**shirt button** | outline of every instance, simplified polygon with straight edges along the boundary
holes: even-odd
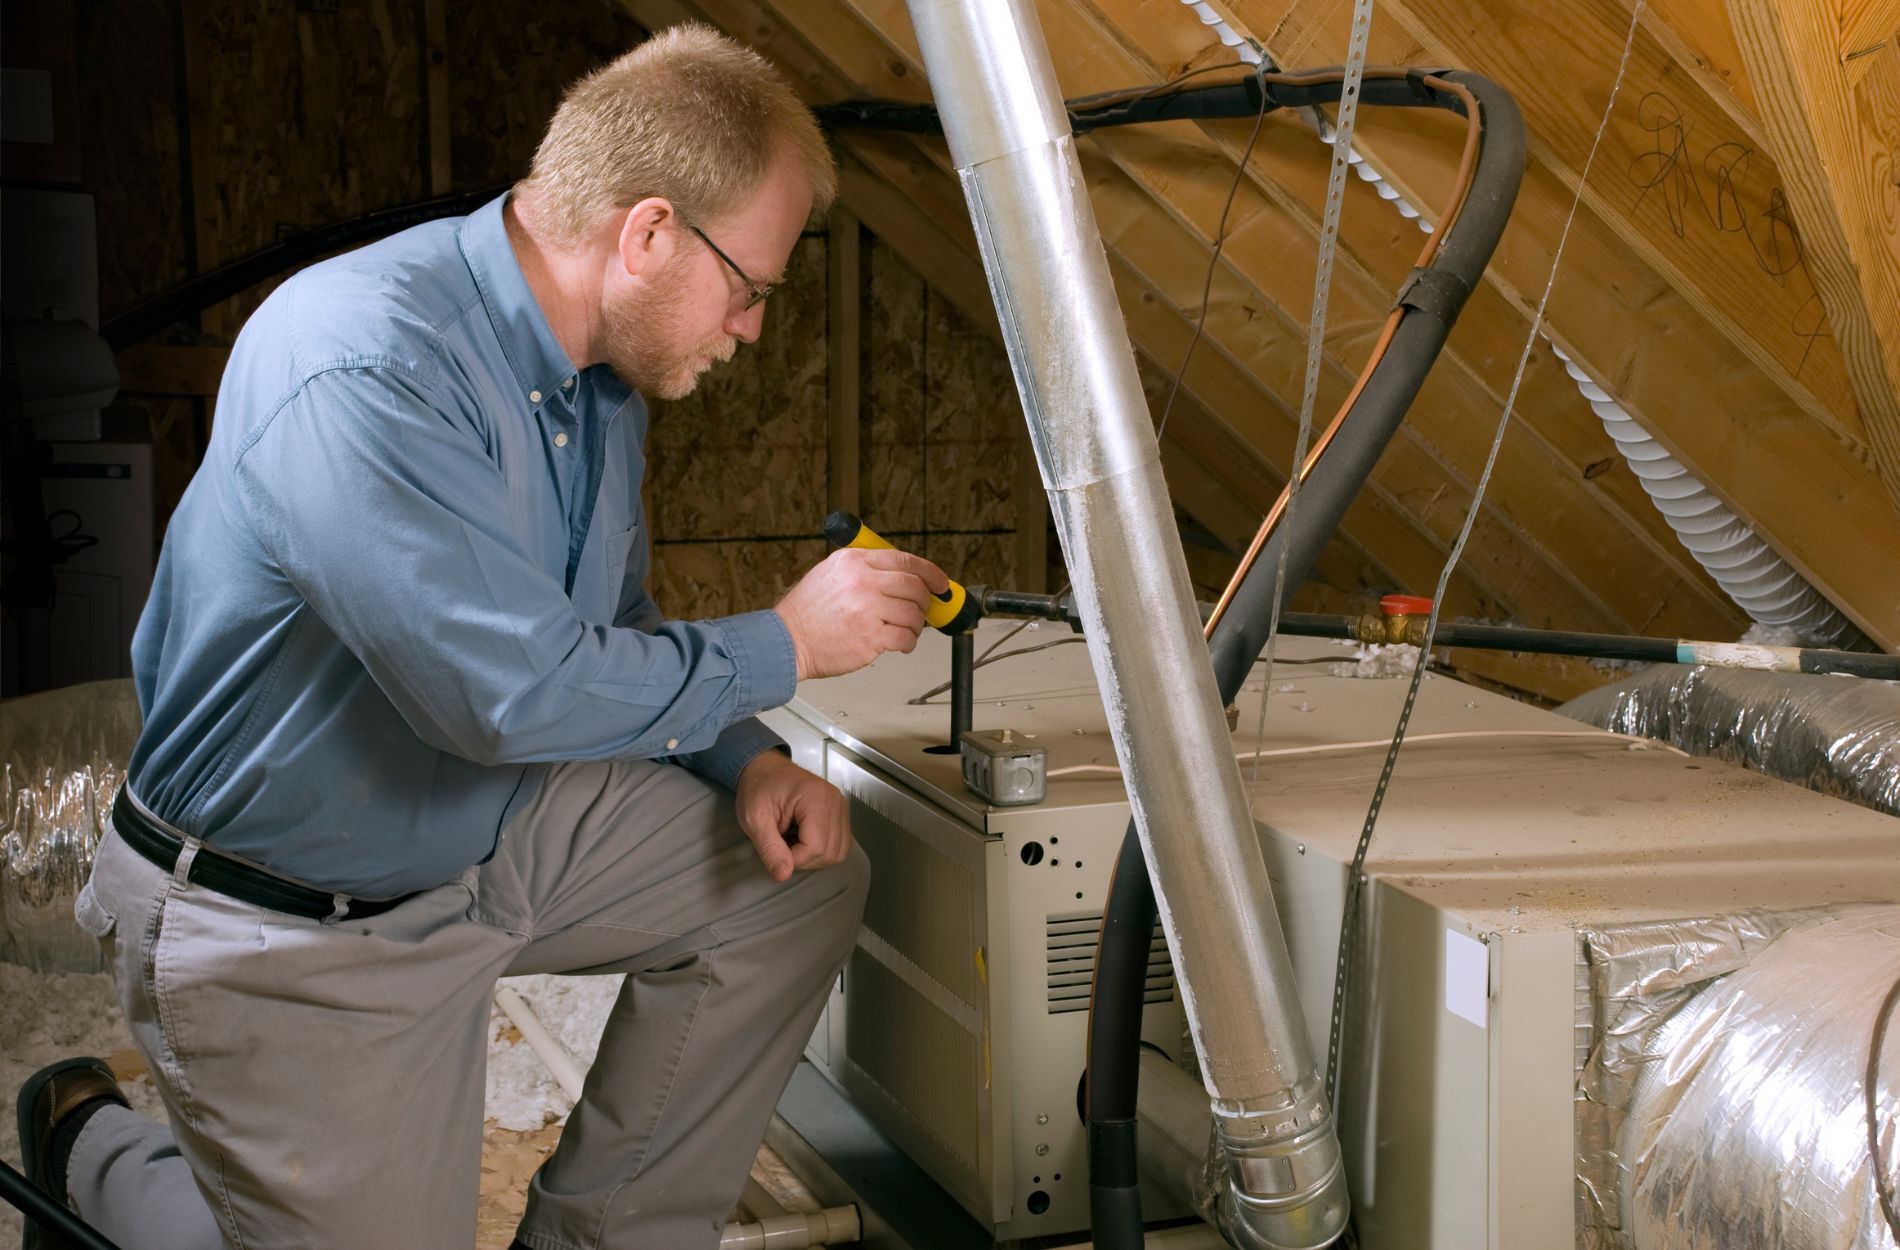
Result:
[[[679,740],[676,738],[669,738],[666,744],[668,750],[676,749],[679,744]]]
[[[575,383],[575,377],[570,377],[562,382],[562,390],[571,390]]]
[[[538,390],[531,390],[528,397],[531,403],[539,404],[543,398],[542,393]]]
[[[557,447],[565,447],[569,441],[566,433],[562,432],[556,434],[553,441]]]

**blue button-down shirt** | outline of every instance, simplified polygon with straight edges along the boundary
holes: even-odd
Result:
[[[517,264],[497,199],[467,219],[430,223],[306,270],[276,290],[242,330],[222,382],[210,448],[171,522],[132,656],[145,725],[129,770],[131,790],[160,818],[210,844],[321,888],[377,897],[434,886],[491,854],[507,815],[534,794],[550,761],[671,757],[730,787],[747,761],[780,741],[751,716],[792,696],[796,665],[785,624],[769,610],[701,622],[666,622],[643,588],[649,557],[640,504],[646,405],[601,365],[577,371],[554,337]]]

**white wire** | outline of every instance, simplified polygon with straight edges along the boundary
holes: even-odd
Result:
[[[1406,742],[1411,743],[1464,739],[1495,738],[1523,739],[1528,738],[1586,738],[1600,741],[1610,739],[1624,742],[1633,747],[1662,749],[1687,758],[1688,753],[1668,744],[1639,736],[1596,730],[1471,730],[1467,731],[1447,731],[1408,735]],[[1389,737],[1367,740],[1318,744],[1240,752],[1234,756],[1237,761],[1341,752],[1391,746]],[[1051,779],[1070,775],[1093,774],[1122,774],[1119,765],[1087,764],[1067,766],[1049,771],[1046,776]]]

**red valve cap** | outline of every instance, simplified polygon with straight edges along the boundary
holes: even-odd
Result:
[[[1382,597],[1379,602],[1381,613],[1386,616],[1429,616],[1433,607],[1433,601],[1428,597],[1403,594],[1391,594]]]

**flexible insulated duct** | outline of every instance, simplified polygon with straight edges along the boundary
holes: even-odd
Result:
[[[1207,654],[1147,407],[1045,42],[1029,0],[910,0],[910,11],[966,198],[1086,629],[1088,645],[1176,965],[1182,995],[1230,1171],[1232,1236],[1253,1247],[1313,1247],[1327,1244],[1345,1227],[1347,1203],[1336,1135],[1299,1006],[1289,959]]]
[[[1805,642],[1849,649],[1865,649],[1869,645],[1863,634],[1716,497],[1571,359],[1553,345],[1554,350],[1651,498],[1690,553],[1754,621],[1791,630]]]
[[[1719,979],[1678,1008],[1646,1042],[1616,1146],[1620,1229],[1636,1250],[1823,1250],[1892,1250],[1900,1231],[1889,1224],[1876,1176],[1900,1179],[1900,1029],[1877,1027],[1883,1001],[1900,979],[1900,907],[1878,906],[1844,911],[1791,929],[1774,940],[1744,967]]]

